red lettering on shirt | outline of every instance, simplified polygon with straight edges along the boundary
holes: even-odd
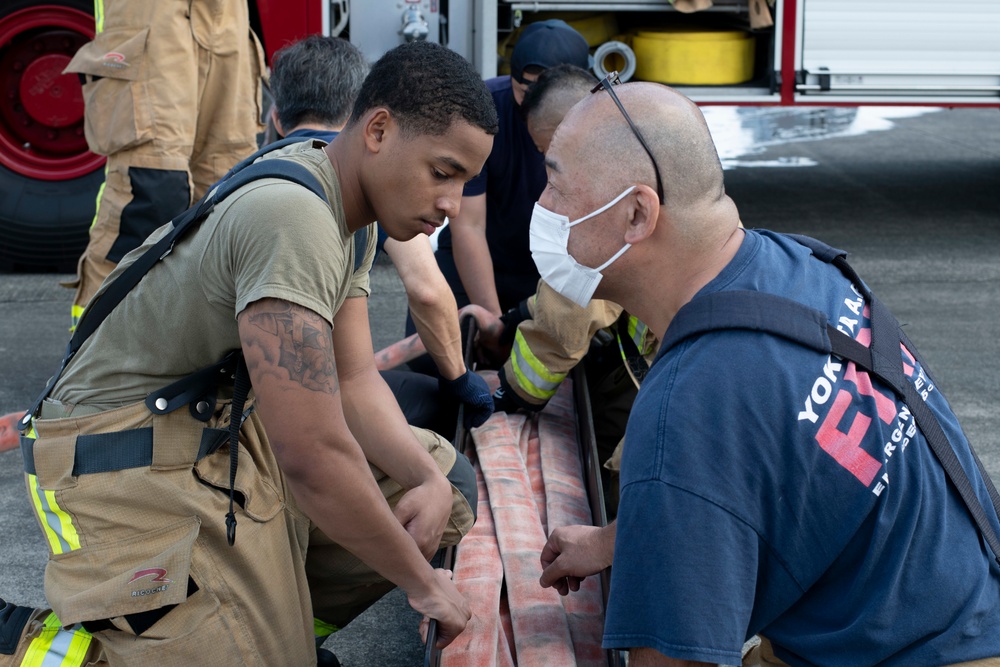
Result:
[[[842,389],[839,392],[816,435],[816,439],[822,449],[832,456],[840,465],[850,472],[867,487],[869,486],[881,468],[883,464],[859,447],[873,419],[859,412],[855,415],[847,434],[839,429],[839,424],[853,398],[851,393]]]
[[[907,377],[912,377],[915,370],[915,359],[908,349],[900,342],[900,348],[902,352],[909,361],[909,364],[904,361],[903,364],[904,372]]]
[[[858,342],[866,347],[870,347],[871,339],[871,328],[862,328],[858,330],[858,334],[856,337],[857,342]]]

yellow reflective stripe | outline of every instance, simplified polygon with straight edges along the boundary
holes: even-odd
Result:
[[[80,667],[87,655],[92,639],[92,635],[85,629],[81,627],[72,632],[72,637],[65,657],[61,664],[61,667]]]
[[[38,637],[32,640],[21,663],[21,667],[81,667],[87,655],[93,636],[82,627],[72,630],[62,630],[61,623],[55,613],[50,613],[43,623],[43,627]]]
[[[108,167],[106,163],[105,170],[105,179],[100,186],[96,196],[95,211],[94,217],[91,225],[89,229],[92,230],[97,221],[100,209],[100,205],[107,181]],[[95,0],[96,2],[100,2],[100,0]]]
[[[54,613],[50,613],[44,622],[43,627],[38,637],[32,640],[21,663],[21,667],[42,667],[54,640],[60,631],[60,622]]]
[[[44,535],[48,541],[51,551],[55,554],[60,554],[64,552],[61,541],[58,534],[53,530],[48,521],[48,514],[42,504],[42,499],[43,493],[38,487],[37,477],[28,473],[28,482],[30,490],[30,495],[32,499],[38,520],[42,527]]]
[[[68,543],[70,550],[75,550],[80,548],[79,536],[73,524],[70,516],[63,510],[57,504],[54,491],[49,490],[45,492],[50,508],[59,520],[61,528],[61,537]]]
[[[325,638],[340,630],[337,626],[326,622],[318,618],[314,618],[314,635],[318,638]]]
[[[79,536],[73,524],[70,516],[60,508],[56,500],[54,491],[41,489],[38,484],[37,476],[28,474],[32,499],[39,519],[46,537],[54,554],[60,554],[80,548]]]
[[[96,33],[98,34],[102,32],[104,27],[104,11],[103,0],[94,0],[95,25]]]
[[[77,304],[73,304],[71,308],[71,317],[72,323],[70,329],[70,333],[73,333],[78,325],[84,311],[85,307]]]
[[[511,358],[513,371],[518,384],[524,391],[533,397],[543,400],[548,400],[555,394],[559,385],[566,377],[566,373],[556,373],[549,371],[531,350],[519,329],[516,333]]]

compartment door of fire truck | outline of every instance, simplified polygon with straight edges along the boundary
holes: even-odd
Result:
[[[797,11],[795,100],[799,102],[828,103],[911,103],[935,105],[956,104],[1000,105],[1000,3],[993,0],[787,0]]]

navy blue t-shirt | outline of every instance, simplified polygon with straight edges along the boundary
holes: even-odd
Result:
[[[339,131],[303,128],[295,130],[288,134],[285,138],[319,139],[328,143],[332,142],[335,137],[339,134]]]
[[[775,336],[744,330],[715,331],[683,342],[656,359],[640,391],[629,420],[621,472],[621,500],[604,643],[607,648],[648,647],[678,659],[739,665],[744,641],[758,633],[773,641],[777,656],[794,666],[941,665],[1000,655],[1000,573],[971,518],[904,404],[854,365]],[[838,269],[811,256],[807,248],[782,235],[748,230],[736,257],[701,293],[743,289],[782,295],[825,312],[841,330],[868,345],[871,333],[865,303]],[[904,351],[904,370],[941,422],[997,531],[1000,526],[955,415],[927,372]]]
[[[499,124],[492,151],[479,175],[467,184],[464,191],[465,197],[486,194],[486,236],[493,263],[494,276],[501,307],[506,310],[535,292],[539,276],[529,250],[529,225],[534,205],[544,189],[547,180],[543,155],[537,150],[513,96],[509,75],[486,80],[496,106]],[[438,261],[456,296],[465,294],[453,261],[451,231],[446,226],[438,237]],[[459,299],[459,307],[468,303]]]

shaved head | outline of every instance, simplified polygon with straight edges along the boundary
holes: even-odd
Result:
[[[722,167],[705,119],[695,103],[672,89],[658,84],[633,83],[615,86],[615,91],[629,115],[644,137],[658,164],[664,191],[664,206],[671,215],[684,219],[696,209],[718,202],[724,195]],[[573,153],[572,160],[581,164],[600,166],[590,173],[590,187],[604,196],[614,196],[630,183],[642,183],[656,189],[656,178],[652,162],[608,92],[602,89],[584,100],[569,112],[554,139]]]
[[[605,87],[573,106],[556,130],[545,158],[549,181],[538,202],[545,209],[585,223],[572,226],[566,246],[571,257],[588,268],[606,265],[594,297],[616,302],[648,325],[661,339],[676,311],[724,268],[739,248],[743,237],[737,208],[724,191],[722,167],[706,122],[697,106],[673,89],[654,83],[629,83],[612,88],[652,154],[652,159]],[[663,199],[658,198],[654,160],[662,181]]]

